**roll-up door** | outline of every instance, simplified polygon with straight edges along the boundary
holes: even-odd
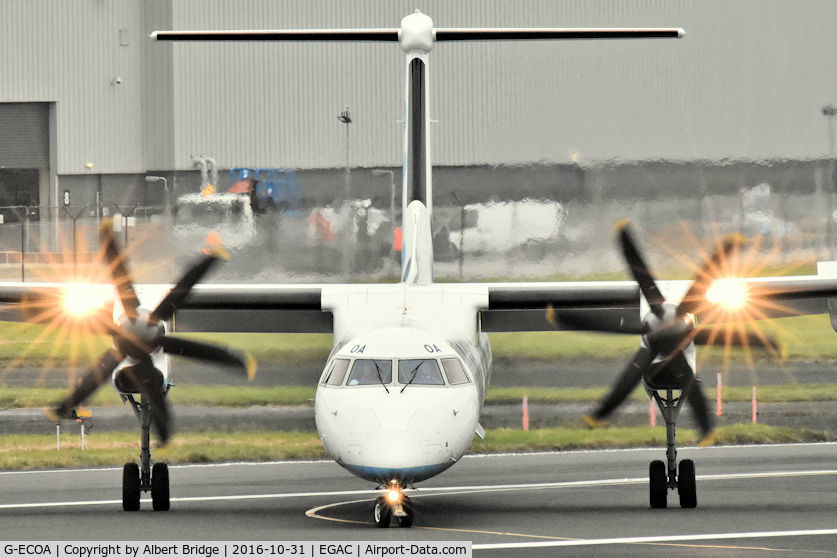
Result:
[[[0,168],[49,168],[49,130],[48,103],[0,103]]]

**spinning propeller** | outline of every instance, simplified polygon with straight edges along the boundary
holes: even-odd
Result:
[[[170,410],[165,395],[167,386],[163,373],[154,366],[151,355],[159,350],[172,354],[231,366],[247,372],[251,379],[255,371],[255,361],[248,355],[242,355],[222,347],[166,335],[164,323],[172,317],[177,307],[189,294],[191,290],[220,259],[219,252],[203,255],[180,279],[152,312],[141,308],[124,256],[119,249],[108,221],[100,229],[100,235],[115,287],[125,313],[115,322],[107,322],[115,345],[103,354],[88,372],[72,393],[47,413],[52,419],[75,418],[75,409],[112,376],[118,366],[128,359],[128,365],[120,369],[114,381],[119,391],[126,393],[140,393],[149,405],[152,423],[161,442],[165,445],[170,435]]]
[[[706,309],[706,294],[730,255],[740,244],[740,237],[729,237],[722,240],[713,256],[699,269],[688,290],[678,305],[667,302],[657,285],[653,275],[637,247],[628,228],[626,220],[617,225],[619,244],[629,269],[649,307],[649,311],[643,318],[639,328],[633,330],[623,327],[616,329],[571,315],[566,318],[560,312],[550,308],[546,316],[555,326],[560,321],[580,324],[586,329],[619,333],[639,333],[642,337],[642,345],[619,375],[611,390],[600,402],[592,415],[584,419],[591,425],[597,425],[612,413],[630,394],[642,380],[652,389],[679,389],[694,411],[702,434],[707,436],[713,427],[707,401],[699,386],[686,354],[693,344],[747,343],[751,346],[776,346],[772,341],[763,336],[715,336],[711,330],[696,329],[695,315]]]

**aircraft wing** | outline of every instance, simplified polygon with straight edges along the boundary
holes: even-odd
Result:
[[[581,282],[470,283],[467,288],[486,289],[488,304],[481,311],[481,330],[488,332],[517,331],[551,331],[556,328],[545,319],[545,310],[551,306],[555,311],[558,330],[604,330],[628,333],[638,333],[641,323],[639,287],[632,281],[588,281]],[[268,284],[252,285],[204,284],[196,286],[187,300],[182,303],[175,314],[174,325],[176,331],[222,331],[308,333],[331,333],[333,329],[332,314],[321,307],[323,291],[336,285],[282,285]],[[749,315],[756,319],[763,319],[830,312],[830,304],[834,306],[833,315],[837,315],[837,278],[806,276],[743,279],[751,301]],[[689,281],[659,281],[661,289],[683,292]],[[365,285],[340,285],[341,290],[366,290]],[[433,284],[441,290],[460,288],[462,284]],[[727,318],[716,317],[713,321],[701,319],[701,323],[717,322]]]
[[[568,330],[603,330],[615,332],[639,333],[641,321],[639,288],[635,282],[594,281],[571,283],[507,283],[487,284],[490,305],[482,313],[482,329],[488,332],[511,331],[548,331],[556,328],[545,319],[545,309],[550,306],[555,310],[557,329]],[[764,319],[827,313],[831,315],[832,326],[837,330],[837,278],[812,275],[740,279],[747,292],[747,305],[744,312],[721,313],[707,312],[700,317],[699,323],[715,323],[740,319],[744,316],[753,319]],[[658,281],[661,290],[683,294],[691,281]]]
[[[636,283],[629,281],[593,281],[589,282],[511,283],[489,283],[485,285],[488,290],[488,308],[481,312],[481,323],[483,331],[490,332],[517,331],[551,331],[556,328],[545,319],[545,311],[551,305],[559,314],[558,329],[590,329],[586,326],[590,321],[610,325],[608,329],[618,331],[622,329],[627,333],[636,330],[640,324],[639,302],[640,294]]]
[[[16,321],[47,322],[59,315],[64,307],[65,294],[70,284],[50,282],[0,282],[0,321]],[[75,290],[68,298],[82,305],[88,303],[93,299],[97,299],[101,306],[96,311],[108,312],[112,309],[113,299],[112,288],[108,285],[86,285],[80,289]],[[89,296],[91,300],[80,300]]]
[[[468,289],[486,289],[488,304],[481,311],[481,327],[485,332],[519,331],[550,331],[556,328],[544,318],[546,309],[551,306],[555,311],[558,330],[604,330],[636,334],[641,324],[639,287],[632,281],[588,281],[579,282],[470,283]],[[179,305],[173,320],[175,331],[218,331],[306,333],[332,333],[333,315],[321,308],[323,291],[336,285],[299,284],[295,285],[267,284],[203,284],[195,286],[189,297]],[[829,313],[837,331],[837,277],[805,276],[742,279],[750,299],[749,315],[756,319],[784,317],[805,314]],[[0,320],[22,321],[36,316],[62,293],[66,283],[0,283]],[[137,285],[137,289],[144,301],[162,297],[172,285]],[[682,290],[689,281],[659,281],[662,290]],[[460,288],[462,284],[443,283],[432,286],[439,289]],[[340,285],[341,290],[366,289],[365,285]],[[707,320],[701,317],[701,324],[723,319]]]
[[[173,320],[174,331],[222,331],[300,333],[331,333],[333,329],[332,313],[321,310],[322,285],[232,284],[202,284],[195,286],[187,299],[179,305]]]

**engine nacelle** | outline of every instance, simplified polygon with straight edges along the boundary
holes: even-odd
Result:
[[[150,313],[142,309],[138,316],[133,319],[125,315],[120,316],[117,323],[125,334],[114,336],[114,342],[119,351],[128,356],[138,359],[144,358],[148,353],[153,351],[159,346],[160,342],[166,331],[164,322],[150,319]]]
[[[113,378],[113,385],[118,392],[125,394],[133,394],[147,392],[151,389],[163,389],[165,384],[165,378],[163,373],[155,367],[146,365],[133,365],[124,367],[116,371]]]

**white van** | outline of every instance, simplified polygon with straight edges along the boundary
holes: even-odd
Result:
[[[204,245],[213,231],[227,249],[235,249],[252,245],[256,238],[256,227],[252,209],[248,197],[237,194],[217,193],[205,196],[199,193],[192,193],[179,196],[172,211],[174,238],[181,247],[190,247]]]

